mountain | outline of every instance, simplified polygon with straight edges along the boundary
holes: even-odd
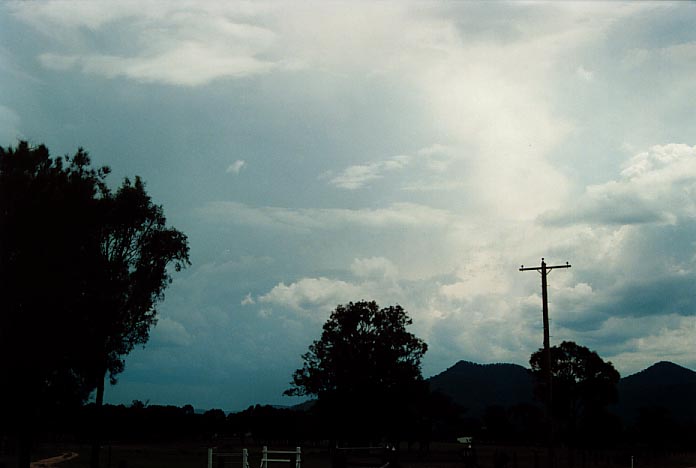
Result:
[[[316,405],[317,401],[316,399],[310,399],[308,400],[303,402],[289,407],[289,409],[297,411],[308,411],[310,410]]]
[[[488,406],[500,406],[509,407],[519,403],[535,404],[533,397],[533,380],[529,370],[521,366],[513,364],[491,364],[483,365],[465,361],[460,361],[443,372],[428,379],[431,389],[445,394],[452,398],[455,402],[468,409],[467,416],[480,417]],[[696,424],[696,372],[673,363],[663,361],[655,364],[637,373],[621,379],[617,387],[620,401],[610,409],[629,423],[637,421],[641,411],[666,411],[665,417],[691,424]]]
[[[466,361],[459,361],[453,366],[443,372],[428,379],[431,390],[441,392],[451,397],[454,401],[467,409],[467,416],[474,417],[482,416],[486,407],[495,405],[508,407],[520,403],[534,404],[533,395],[533,381],[529,370],[519,365],[513,364],[478,364]]]
[[[670,417],[678,421],[696,424],[696,372],[670,362],[661,361],[635,374],[622,378],[618,385],[619,402],[613,409],[628,422],[635,422],[638,418],[642,409],[656,409],[661,408],[668,411]]]

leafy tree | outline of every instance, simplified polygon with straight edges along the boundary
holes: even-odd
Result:
[[[589,431],[598,434],[597,428],[605,427],[614,421],[606,411],[606,407],[618,400],[617,385],[620,375],[610,362],[605,362],[596,352],[570,341],[564,341],[558,346],[551,347],[551,370],[553,394],[552,403],[554,417],[562,434],[569,438],[575,438],[581,431],[585,437],[593,435]],[[532,372],[538,381],[537,396],[543,401],[548,393],[544,390],[546,363],[544,356],[544,350],[541,349],[531,355],[530,362]]]
[[[139,178],[132,182],[128,179],[113,193],[105,183],[109,168],[91,169],[89,155],[81,149],[72,157],[52,159],[44,145],[34,148],[22,141],[16,149],[0,149],[0,297],[3,303],[0,332],[0,366],[13,383],[8,402],[15,396],[21,406],[32,407],[43,396],[45,401],[72,396],[80,402],[96,387],[97,416],[103,401],[104,378],[108,374],[113,384],[117,374],[123,370],[125,356],[136,346],[147,343],[150,328],[156,321],[156,307],[170,281],[170,265],[177,271],[188,264],[188,247],[185,234],[167,226],[162,208],[152,202]],[[99,463],[95,444],[93,465]],[[22,458],[21,466],[28,466],[28,461]]]
[[[31,429],[40,415],[64,407],[81,403],[93,388],[93,380],[87,378],[81,357],[84,332],[80,325],[85,323],[79,305],[94,257],[95,222],[98,212],[97,199],[109,168],[91,169],[88,155],[81,149],[71,158],[51,158],[46,146],[31,147],[24,141],[15,148],[0,148],[0,302],[0,370],[3,374],[0,398],[3,409],[2,421],[13,425],[20,438],[20,467],[29,467]]]
[[[126,178],[115,194],[104,187],[99,203],[101,218],[98,242],[98,252],[95,263],[98,267],[91,278],[86,296],[85,306],[92,309],[88,321],[91,355],[90,369],[94,370],[96,379],[96,404],[97,418],[103,402],[105,376],[109,375],[112,384],[116,383],[116,375],[124,369],[124,358],[136,345],[143,345],[148,341],[150,328],[156,323],[156,305],[163,298],[165,289],[171,281],[170,264],[178,271],[189,263],[187,238],[183,233],[167,226],[162,207],[153,203],[140,178],[136,177],[134,183]],[[98,440],[93,444],[92,467],[98,467]]]
[[[304,366],[294,372],[291,388],[285,391],[286,395],[313,395],[318,397],[318,410],[326,418],[325,423],[335,436],[351,438],[353,430],[373,437],[390,436],[395,437],[417,409],[416,405],[427,397],[427,389],[421,375],[421,360],[427,349],[427,344],[405,329],[413,323],[403,308],[397,305],[380,309],[375,302],[362,301],[337,306],[324,326],[321,338],[310,345],[308,352],[303,355]]]
[[[98,267],[90,285],[90,295],[86,304],[91,307],[98,306],[90,316],[92,344],[96,352],[93,356],[99,361],[94,363],[99,372],[98,379],[101,384],[107,371],[113,383],[125,365],[123,359],[135,346],[147,343],[150,327],[156,323],[156,304],[162,299],[165,288],[171,282],[170,265],[177,271],[188,264],[188,248],[186,236],[178,230],[166,226],[166,220],[161,206],[154,204],[148,195],[140,178],[136,177],[134,183],[127,178],[115,193],[104,188],[99,201],[99,207],[102,214],[99,236],[98,257],[95,263]]]

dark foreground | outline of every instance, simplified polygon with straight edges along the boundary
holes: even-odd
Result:
[[[479,445],[475,447],[475,462],[464,453],[462,445],[451,443],[433,443],[428,453],[420,452],[417,447],[410,451],[403,445],[398,452],[397,464],[401,468],[462,468],[477,466],[481,468],[546,468],[548,452],[542,447]],[[161,444],[112,444],[103,446],[101,468],[207,468],[207,446],[197,443]],[[556,468],[631,467],[631,455],[634,468],[696,468],[696,452],[670,453],[666,451],[645,449],[641,452],[625,450],[578,450],[556,449]],[[51,443],[36,445],[33,460],[37,461],[72,452],[77,453],[77,457],[54,464],[34,464],[32,468],[89,468],[89,457],[90,449],[88,445]],[[302,447],[301,468],[335,468],[327,447]],[[341,468],[378,468],[382,462],[374,455],[357,455],[349,457]],[[261,468],[261,446],[247,445],[249,456],[249,468]],[[240,459],[229,459],[223,464],[216,457],[212,468],[243,468]],[[14,468],[16,460],[10,455],[0,456],[0,468]],[[288,463],[268,463],[268,468],[296,468]],[[220,446],[226,452],[241,452],[241,446]],[[288,449],[289,447],[271,446],[270,449]]]

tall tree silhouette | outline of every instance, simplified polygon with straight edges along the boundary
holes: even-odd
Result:
[[[617,386],[620,376],[610,361],[605,361],[594,351],[570,341],[564,341],[558,346],[551,347],[551,370],[553,390],[553,413],[562,435],[575,441],[582,431],[585,438],[599,435],[603,426],[606,430],[613,419],[606,411],[607,405],[616,402],[618,397]],[[540,349],[531,355],[530,364],[537,381],[537,397],[543,400],[547,394],[544,388],[545,383],[544,379],[546,362],[544,358],[544,350]],[[589,428],[592,433],[583,430]]]
[[[117,376],[124,368],[124,358],[135,346],[147,343],[150,329],[156,321],[156,305],[163,298],[164,290],[171,281],[170,265],[177,271],[189,263],[187,238],[182,232],[167,226],[162,207],[153,203],[140,178],[136,177],[133,183],[127,178],[115,193],[104,188],[98,204],[103,217],[100,225],[98,267],[89,285],[86,306],[94,308],[89,321],[92,355],[91,368],[95,371],[96,383],[96,407],[98,412],[103,403],[104,381],[107,375],[114,384]],[[99,466],[98,441],[94,442],[91,466]]]
[[[353,429],[359,425],[361,433],[372,437],[385,436],[397,436],[396,432],[404,427],[405,421],[415,409],[414,404],[423,401],[428,392],[421,375],[421,360],[427,349],[427,344],[406,330],[412,321],[404,309],[399,305],[381,308],[374,302],[361,301],[337,306],[324,326],[321,338],[310,345],[308,352],[303,355],[304,366],[294,372],[291,388],[285,391],[286,395],[314,395],[318,397],[318,408],[329,424],[334,436],[346,438],[354,437]]]
[[[0,419],[18,433],[20,442],[19,466],[29,467],[31,430],[40,412],[58,404],[81,403],[94,387],[83,361],[84,318],[80,303],[94,258],[97,235],[98,198],[109,168],[91,169],[88,155],[80,149],[73,157],[52,159],[46,146],[31,147],[23,141],[15,148],[0,149],[0,371],[3,375],[0,397],[3,413]]]
[[[113,193],[105,183],[109,168],[91,169],[89,155],[81,149],[71,158],[51,158],[45,146],[31,147],[24,141],[15,149],[0,149],[0,296],[3,302],[0,331],[0,366],[11,385],[3,385],[3,405],[12,408],[41,408],[40,402],[70,396],[80,402],[96,387],[97,415],[103,402],[104,380],[107,374],[115,383],[115,376],[123,370],[125,356],[137,345],[146,343],[156,318],[156,307],[171,279],[170,266],[177,270],[188,264],[188,247],[185,234],[167,226],[162,207],[153,203],[139,177],[133,183],[128,179]],[[19,466],[28,467],[31,418],[17,417],[24,442]],[[98,430],[96,426],[92,465],[98,466]]]

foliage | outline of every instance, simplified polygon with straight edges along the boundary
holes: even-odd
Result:
[[[151,201],[139,177],[133,183],[126,179],[114,193],[105,183],[109,168],[92,169],[89,155],[80,148],[73,157],[51,158],[46,146],[33,147],[21,141],[16,149],[0,149],[0,297],[3,302],[0,314],[0,366],[9,383],[0,390],[3,401],[13,401],[11,408],[55,408],[58,403],[81,403],[97,386],[97,407],[102,402],[104,377],[107,371],[112,379],[123,369],[123,358],[137,345],[145,343],[156,317],[155,307],[171,279],[169,265],[178,270],[189,263],[186,235],[167,226],[162,208]],[[29,427],[32,418],[22,415],[17,420]]]
[[[0,295],[2,299],[0,337],[0,365],[13,384],[5,387],[6,391],[17,390],[17,397],[25,397],[36,403],[37,391],[67,399],[76,394],[79,400],[87,396],[88,389],[80,379],[80,370],[76,360],[81,351],[77,345],[82,331],[74,325],[83,323],[78,304],[88,277],[87,266],[94,258],[89,243],[93,238],[95,217],[98,211],[96,198],[108,173],[108,168],[90,169],[88,155],[81,148],[73,157],[51,159],[45,146],[31,147],[24,141],[15,149],[0,149],[0,284]]]
[[[361,426],[381,435],[395,430],[405,419],[418,410],[416,406],[422,403],[427,395],[427,388],[421,376],[420,362],[427,349],[427,344],[405,329],[413,323],[403,308],[397,305],[380,309],[375,302],[362,301],[337,306],[324,326],[321,338],[310,345],[308,352],[303,355],[304,365],[293,374],[292,388],[286,391],[287,395],[318,395],[318,407],[328,425],[335,424],[349,431],[351,422],[360,421]]]
[[[598,428],[605,427],[615,421],[606,411],[606,406],[617,401],[617,386],[620,375],[610,362],[605,362],[596,352],[570,341],[564,341],[558,346],[551,347],[551,370],[553,395],[552,399],[553,413],[562,433],[569,437],[575,437],[578,432],[583,432],[585,436],[590,436],[594,426],[595,435],[599,433]],[[546,362],[543,348],[531,355],[530,362],[532,372],[539,384],[537,388],[540,399],[544,400],[547,393],[545,388]]]
[[[361,301],[337,306],[324,326],[320,340],[314,342],[303,356],[304,362],[303,368],[296,371],[293,376],[293,387],[284,393],[291,395],[315,395],[321,397],[334,393],[351,394],[382,389],[387,390],[395,388],[405,382],[421,379],[420,362],[427,349],[427,344],[407,331],[406,326],[413,324],[404,309],[397,305],[382,309],[374,302]]]
[[[20,435],[20,466],[28,466],[31,425],[41,413],[62,411],[83,401],[95,385],[82,358],[86,353],[83,344],[85,316],[80,305],[91,274],[96,250],[96,224],[99,214],[98,201],[109,168],[91,169],[88,155],[80,148],[73,157],[52,159],[46,146],[31,147],[24,141],[15,148],[0,148],[0,308],[0,368],[3,373],[3,384],[0,388],[3,410],[1,420]]]
[[[94,363],[95,367],[101,369],[101,376],[108,370],[113,384],[116,375],[123,370],[123,359],[135,346],[147,343],[150,328],[156,323],[156,303],[162,299],[165,288],[171,281],[169,264],[177,271],[188,264],[188,247],[185,235],[175,229],[167,227],[162,207],[153,203],[139,177],[133,183],[127,178],[115,193],[104,189],[98,202],[103,216],[100,226],[99,239],[98,271],[94,273],[89,289],[91,293],[86,305],[93,308],[90,318],[90,335],[93,339],[94,357],[102,361]]]
[[[133,183],[128,179],[113,193],[105,183],[109,168],[91,169],[89,155],[81,149],[72,157],[51,159],[45,146],[32,147],[21,141],[16,150],[0,148],[0,275],[4,308],[1,346],[12,344],[13,357],[28,360],[31,368],[40,370],[45,376],[66,377],[55,375],[63,365],[75,372],[91,366],[101,372],[108,370],[112,378],[123,369],[123,357],[137,345],[145,343],[156,317],[155,307],[171,279],[169,265],[177,271],[189,263],[186,235],[167,226],[162,207],[153,203],[139,177]],[[31,335],[31,339],[20,339],[22,332]],[[54,352],[37,352],[36,347]],[[81,354],[83,362],[76,361]]]

